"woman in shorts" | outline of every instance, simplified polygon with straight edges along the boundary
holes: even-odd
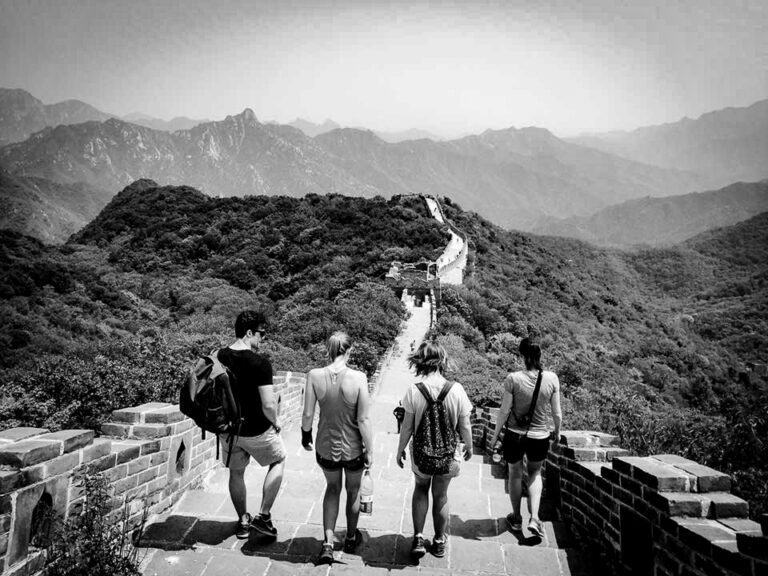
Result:
[[[333,553],[334,533],[338,515],[343,476],[346,493],[346,508],[347,530],[343,551],[352,553],[362,541],[362,535],[357,528],[360,509],[359,492],[363,470],[372,466],[372,434],[369,413],[371,404],[365,374],[347,365],[352,346],[349,336],[343,332],[336,332],[327,340],[327,352],[331,363],[325,367],[311,370],[308,375],[305,391],[302,421],[302,444],[306,450],[312,450],[312,427],[316,403],[320,406],[318,430],[315,440],[316,459],[325,476],[327,484],[323,502],[323,516],[324,540],[318,562],[322,564],[331,564],[334,560]]]
[[[539,508],[542,491],[541,469],[548,452],[550,437],[559,440],[562,418],[559,393],[559,381],[556,373],[542,370],[540,347],[527,337],[520,342],[519,349],[526,369],[510,373],[504,382],[504,394],[490,446],[495,446],[501,431],[505,427],[503,454],[509,469],[509,490],[512,512],[506,517],[511,531],[522,532],[523,520],[521,510],[523,471],[527,468],[528,480],[528,505],[530,516],[528,530],[539,538],[544,538],[543,526],[539,518]],[[525,424],[531,405],[538,378],[541,379],[539,394],[529,423]],[[547,424],[547,408],[551,411],[555,430],[551,434]],[[525,468],[522,457],[526,456]]]
[[[446,530],[449,516],[448,487],[452,479],[459,474],[460,459],[469,460],[472,455],[472,435],[470,417],[472,406],[463,387],[457,382],[448,382],[443,375],[447,361],[445,350],[438,343],[424,342],[408,358],[409,365],[420,379],[419,383],[411,385],[402,401],[405,414],[400,434],[397,463],[403,469],[406,456],[405,450],[412,436],[416,437],[428,403],[425,393],[433,400],[439,400],[441,396],[450,425],[450,430],[457,431],[463,446],[460,452],[457,448],[457,453],[448,472],[443,474],[428,474],[419,469],[415,462],[413,441],[411,445],[410,454],[415,483],[412,499],[412,517],[414,529],[411,551],[412,557],[419,558],[425,555],[427,550],[423,534],[429,503],[430,491],[432,496],[432,515],[435,534],[432,544],[432,554],[437,557],[444,557],[446,548]]]

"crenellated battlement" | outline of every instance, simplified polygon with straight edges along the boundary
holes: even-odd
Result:
[[[545,466],[544,481],[547,498],[556,506],[561,516],[603,552],[616,574],[636,574],[658,576],[732,574],[755,576],[768,574],[768,514],[760,524],[748,518],[748,503],[731,493],[731,476],[676,455],[634,456],[619,446],[616,436],[594,431],[568,431],[563,433],[559,444],[553,444]],[[475,413],[473,431],[476,444],[484,449],[492,434],[498,412],[498,408],[483,408]]]

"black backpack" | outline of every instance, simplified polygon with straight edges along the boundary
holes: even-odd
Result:
[[[426,399],[427,405],[413,440],[413,455],[415,464],[422,473],[429,475],[449,473],[454,457],[458,442],[458,434],[451,424],[443,402],[454,383],[448,380],[444,385],[437,399],[433,399],[426,387],[422,382],[415,383],[418,389]]]
[[[236,379],[230,369],[218,360],[218,351],[213,351],[210,355],[200,357],[190,369],[180,391],[179,405],[181,412],[191,418],[203,431],[203,440],[207,431],[217,434],[217,459],[219,455],[218,434],[229,434],[229,451],[226,464],[228,467],[234,442],[239,435],[242,424],[241,410],[232,387]]]

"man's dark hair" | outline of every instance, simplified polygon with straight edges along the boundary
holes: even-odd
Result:
[[[241,338],[246,335],[247,331],[250,330],[255,333],[260,329],[266,328],[268,325],[268,321],[264,312],[255,310],[245,310],[238,315],[235,322],[235,334],[237,338]]]
[[[530,338],[525,338],[520,342],[519,351],[523,357],[526,369],[531,370],[535,369],[537,370],[541,370],[541,350],[538,344],[534,343]]]

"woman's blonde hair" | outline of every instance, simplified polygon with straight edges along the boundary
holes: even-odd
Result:
[[[352,346],[352,342],[348,334],[342,331],[337,331],[330,336],[327,341],[326,346],[328,357],[332,360],[336,359],[337,357],[346,353]]]
[[[447,367],[447,355],[444,348],[439,344],[435,342],[423,342],[408,358],[408,363],[411,368],[415,368],[417,376],[425,376],[437,371],[444,372]]]

